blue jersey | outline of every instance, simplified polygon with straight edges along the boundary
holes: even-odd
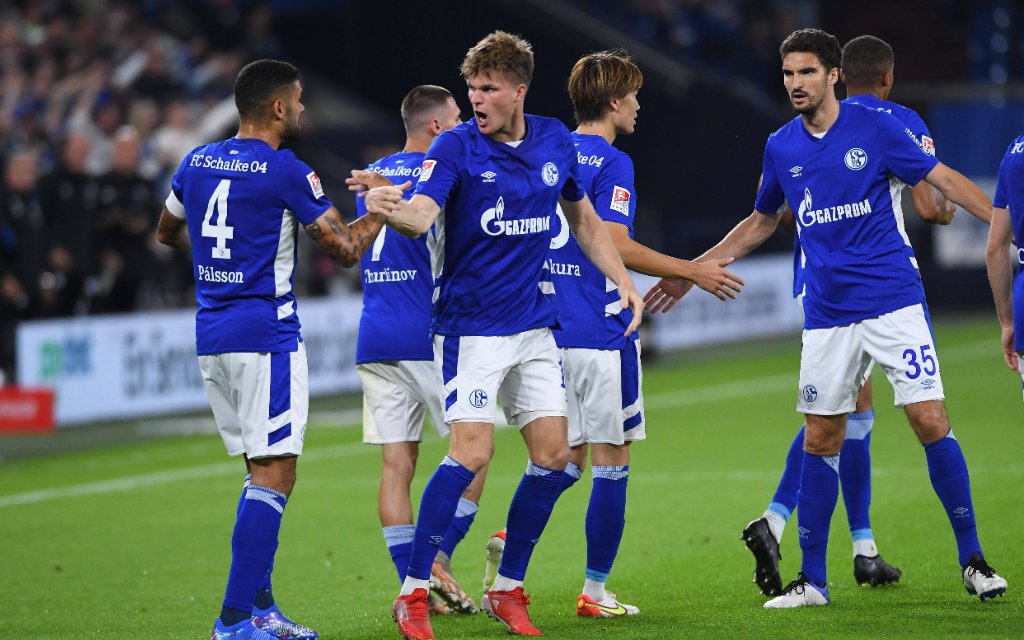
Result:
[[[360,264],[363,293],[363,304],[356,349],[356,363],[404,360],[433,360],[433,351],[429,336],[432,284],[429,251],[427,245],[428,233],[416,238],[408,238],[384,226],[376,239],[371,251],[364,254]],[[424,153],[402,152],[379,159],[367,168],[399,184],[418,178]],[[356,208],[359,215],[366,214],[365,199],[356,198]],[[412,189],[404,193],[407,199],[412,197]]]
[[[1017,258],[1019,263],[1013,283],[1013,309],[1015,344],[1014,349],[1018,352],[1024,352],[1024,274],[1024,220],[1024,134],[1010,145],[1000,165],[993,203],[995,207],[1008,208],[1017,251]]]
[[[901,232],[893,203],[900,193],[890,182],[890,174],[908,185],[915,185],[934,168],[938,160],[921,149],[912,133],[891,115],[855,104],[842,103],[836,122],[821,139],[807,132],[799,116],[770,136],[765,148],[761,186],[755,202],[755,211],[774,215],[786,200],[793,208],[805,260],[805,328],[812,329],[840,326],[879,316],[924,301],[924,293],[909,243]]]
[[[859,104],[869,108],[888,113],[898,119],[926,153],[935,157],[935,147],[933,139],[926,125],[919,115],[913,110],[893,102],[880,99],[870,94],[861,94],[847,98],[842,102],[852,104]],[[794,297],[803,293],[804,286],[803,275],[803,260],[802,249],[797,235],[794,239],[794,286],[793,293]],[[901,203],[900,195],[896,194],[893,198],[893,205],[897,218],[899,231],[905,236],[904,218]],[[901,190],[905,183],[896,181],[896,185]],[[916,266],[916,259],[912,261]],[[909,238],[906,239],[909,247]]]
[[[577,180],[577,155],[568,129],[555,119],[526,115],[527,135],[516,147],[482,135],[473,120],[439,135],[426,154],[415,194],[428,196],[443,210],[435,225],[436,243],[432,249],[435,281],[432,332],[443,335],[511,335],[536,328],[555,326],[555,308],[542,291],[542,283],[548,285],[546,260],[553,231],[557,229],[556,209],[560,195],[571,201],[580,201],[585,195]]]
[[[333,205],[324,195],[318,176],[289,150],[276,150],[260,139],[232,138],[196,148],[186,156],[172,180],[172,190],[166,203],[171,213],[186,219],[192,246],[197,303],[196,330],[197,354],[205,355],[229,352],[277,352],[297,350],[301,331],[292,290],[298,224],[308,225]]]
[[[552,241],[548,264],[555,292],[553,297],[560,327],[553,332],[558,347],[622,350],[629,343],[624,333],[632,319],[632,310],[622,309],[617,288],[588,258],[561,218],[561,228]],[[579,179],[596,210],[598,217],[605,221],[624,225],[632,239],[636,204],[633,164],[629,156],[608,143],[602,136],[573,133],[579,165]]]

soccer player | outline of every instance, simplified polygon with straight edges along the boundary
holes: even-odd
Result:
[[[1022,374],[1021,359],[1024,354],[1024,271],[1024,193],[1024,134],[1011,143],[1000,165],[995,195],[993,201],[993,213],[986,257],[989,278],[994,297],[1001,330],[1001,341],[1004,359],[1009,369]],[[1016,246],[1016,257],[1019,265],[1015,277],[1009,255],[1011,240]]]
[[[857,399],[855,409],[849,416],[840,458],[839,476],[853,543],[854,577],[858,584],[884,585],[898,582],[902,572],[880,557],[870,522],[871,481],[870,440],[874,419],[870,378],[866,377]],[[887,100],[893,85],[894,57],[891,47],[879,38],[865,34],[851,40],[843,47],[840,78],[846,85],[848,98],[843,103],[858,104],[889,113],[898,118],[926,153],[935,156],[935,146],[930,132],[917,112]],[[779,569],[779,547],[786,523],[796,507],[803,456],[804,428],[801,426],[789,450],[784,471],[772,500],[762,517],[748,524],[741,536],[755,557],[754,581],[765,595],[776,596],[781,593],[782,585]],[[946,200],[940,191],[923,180],[910,190],[915,209],[923,221],[948,225],[955,212],[955,205]],[[803,296],[802,253],[798,238],[795,242],[794,279],[794,296]],[[901,197],[897,195],[892,198],[893,210],[902,231]],[[787,208],[780,223],[793,231],[795,222],[792,210]],[[897,179],[892,179],[893,187],[900,191],[907,186]]]
[[[881,365],[894,389],[896,404],[903,407],[925,452],[932,484],[953,527],[964,586],[984,600],[1003,593],[1008,585],[986,562],[978,539],[966,462],[950,427],[943,400],[944,393],[921,280],[893,210],[890,174],[912,187],[923,179],[979,218],[985,219],[992,204],[974,184],[924,151],[896,118],[886,113],[835,99],[834,85],[838,81],[841,52],[837,39],[818,29],[803,29],[790,34],[780,47],[785,88],[798,116],[769,137],[765,150],[761,184],[753,212],[701,258],[744,257],[775,231],[784,202],[794,205],[803,256],[805,328],[802,343],[798,409],[806,418],[804,453],[797,503],[803,561],[801,573],[780,595],[764,604],[768,609],[828,604],[825,557],[830,521],[838,498],[840,449],[863,376],[873,361]]]
[[[622,602],[604,588],[623,535],[631,442],[645,439],[638,332],[626,332],[632,321],[631,312],[620,306],[618,292],[607,284],[606,276],[590,261],[564,224],[552,241],[548,262],[560,326],[553,334],[561,350],[568,399],[570,459],[561,483],[563,491],[580,479],[590,444],[593,486],[586,517],[587,562],[583,590],[577,601],[577,616],[609,617],[638,614],[639,608]],[[723,268],[731,259],[697,263],[664,255],[633,240],[633,226],[636,209],[633,163],[628,155],[612,146],[617,136],[633,134],[639,108],[637,94],[643,83],[642,73],[624,51],[608,51],[586,55],[574,64],[568,84],[578,128],[572,135],[579,163],[578,176],[627,268],[651,275],[686,279],[725,300],[740,290],[743,281]]]
[[[271,575],[282,515],[295,482],[297,457],[302,453],[308,410],[308,370],[292,286],[299,224],[336,263],[352,267],[371,245],[384,222],[369,214],[348,225],[325,195],[315,172],[280,145],[300,131],[302,85],[297,68],[283,61],[259,60],[243,67],[233,89],[241,124],[235,137],[196,148],[185,157],[175,175],[159,221],[158,238],[165,245],[192,252],[197,293],[196,342],[199,364],[215,418],[229,455],[243,455],[248,473],[238,505],[232,543],[232,560],[223,607],[212,631],[212,640],[281,638],[315,640],[318,633],[285,617],[274,602]]]
[[[363,307],[356,349],[357,370],[364,393],[363,442],[382,446],[382,469],[378,506],[384,537],[400,579],[405,580],[414,531],[410,489],[416,467],[425,414],[427,409],[440,437],[448,436],[441,406],[441,383],[433,363],[433,349],[429,338],[432,283],[427,234],[413,239],[383,228],[361,261]],[[425,152],[437,135],[460,124],[460,110],[450,92],[441,86],[423,85],[413,88],[402,101],[401,112],[407,136],[403,150],[375,161],[366,172],[353,172],[352,184],[376,175],[381,185],[419,176]],[[476,606],[451,574],[450,559],[456,545],[463,539],[475,518],[486,472],[482,469],[459,501],[456,513],[432,566],[430,584],[442,601],[430,594],[430,610],[436,613],[477,613]],[[364,198],[356,198],[357,213],[365,213]]]
[[[577,155],[568,129],[557,120],[524,114],[524,101],[533,71],[533,48],[520,37],[497,30],[471,47],[461,66],[475,118],[437,137],[426,154],[414,197],[406,202],[401,195],[406,186],[373,188],[366,196],[367,210],[388,217],[388,225],[412,237],[426,232],[436,221],[437,242],[433,250],[435,285],[432,326],[435,358],[444,382],[445,418],[451,430],[450,451],[428,483],[422,498],[407,577],[392,610],[401,634],[409,638],[434,638],[425,607],[431,563],[457,509],[459,498],[493,454],[493,401],[500,395],[508,420],[519,427],[531,459],[509,508],[505,549],[497,577],[480,606],[518,635],[541,635],[528,616],[522,583],[533,548],[540,538],[558,494],[568,456],[566,400],[558,351],[551,334],[556,312],[543,292],[550,289],[546,260],[559,201],[570,226],[588,256],[618,288],[620,305],[635,314],[623,333],[631,334],[640,320],[642,302],[611,241],[577,178]]]

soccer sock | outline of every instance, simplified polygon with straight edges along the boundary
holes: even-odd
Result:
[[[273,561],[272,561],[262,585],[257,591],[254,604],[254,608],[260,610],[267,610],[275,604],[272,591],[271,575],[273,571]],[[251,484],[251,474],[246,474],[236,510],[236,521],[245,502],[246,491]]]
[[[446,456],[431,477],[426,486],[422,497],[402,595],[408,595],[405,588],[422,583],[410,583],[410,579],[417,581],[429,580],[433,561],[456,512],[460,498],[476,475],[449,456]]]
[[[772,532],[777,541],[781,542],[783,531],[788,520],[797,506],[797,495],[799,490],[804,454],[804,427],[802,426],[792,443],[787,455],[785,467],[772,501],[763,516],[767,521]]]
[[[924,446],[932,485],[946,512],[953,529],[956,540],[960,565],[964,568],[974,553],[981,552],[973,509],[968,469],[960,446],[951,429],[945,437],[935,442]]]
[[[586,516],[585,527],[587,546],[586,578],[603,584],[607,581],[623,536],[629,466],[592,466],[593,486]]]
[[[385,541],[395,566],[400,581],[404,581],[409,564],[410,555],[416,527],[412,524],[403,524],[383,527],[383,533]]]
[[[506,528],[506,542],[499,570],[499,576],[522,582],[535,545],[538,541],[549,519],[555,503],[559,495],[563,474],[561,470],[546,469],[537,465],[530,461],[510,505]],[[494,590],[499,590],[497,580]]]
[[[827,586],[826,575],[826,555],[830,521],[838,500],[839,484],[838,466],[840,456],[819,456],[805,453],[800,488],[798,494],[798,520],[801,548],[803,552],[802,571],[812,583],[818,586]]]
[[[230,626],[250,617],[258,588],[264,583],[278,545],[278,537],[283,511],[287,503],[287,496],[266,487],[251,485],[246,490],[242,508],[238,515],[232,538],[232,561],[220,619],[223,624]]]
[[[466,498],[460,498],[455,514],[447,531],[444,540],[440,546],[439,551],[443,552],[450,560],[456,547],[464,538],[468,532],[476,516],[478,509],[478,504]]]
[[[854,555],[877,555],[869,514],[871,498],[871,474],[870,441],[874,418],[873,409],[862,413],[853,413],[848,416],[845,441],[842,446],[840,459],[839,472],[842,494],[847,513],[849,526],[854,544]]]
[[[560,486],[560,493],[561,493],[573,486],[581,477],[581,470],[575,463],[569,462],[563,474]]]

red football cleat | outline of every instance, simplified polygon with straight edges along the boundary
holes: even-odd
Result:
[[[530,602],[529,596],[524,593],[521,586],[511,591],[489,591],[484,594],[481,606],[487,612],[489,616],[505,624],[510,633],[532,636],[539,636],[543,633],[532,624],[526,607]]]
[[[419,588],[414,590],[412,594],[405,596],[400,596],[395,600],[392,610],[392,616],[398,625],[398,630],[403,637],[413,640],[434,640],[435,637],[429,620],[428,605],[428,594],[426,589]]]

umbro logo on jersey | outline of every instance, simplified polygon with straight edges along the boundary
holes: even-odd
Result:
[[[791,174],[791,177],[798,177],[800,176],[803,169],[803,167],[799,166],[794,166],[789,170]]]
[[[497,175],[495,172],[488,170],[481,174],[481,178],[483,178],[483,183],[494,183]]]

